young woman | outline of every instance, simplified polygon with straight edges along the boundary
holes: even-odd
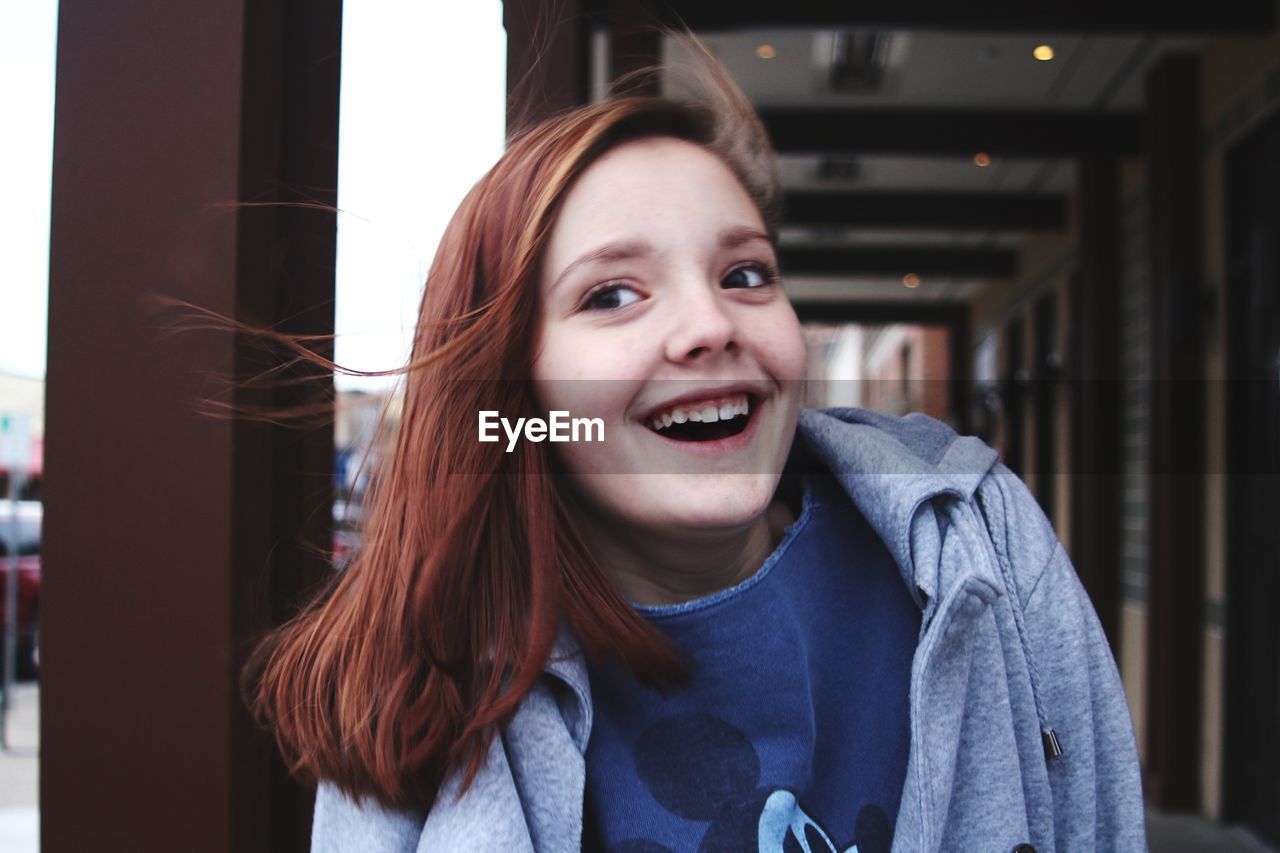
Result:
[[[1139,772],[1130,719],[1109,648],[1067,557],[1032,496],[983,443],[918,414],[899,419],[857,409],[800,412],[805,344],[776,269],[776,168],[760,123],[732,84],[710,67],[711,97],[703,104],[631,97],[589,106],[544,122],[517,140],[463,202],[444,237],[426,285],[394,454],[382,470],[359,554],[324,596],[262,646],[252,697],[297,771],[320,781],[312,839],[317,851],[643,851],[1132,850],[1145,848]],[[603,424],[575,441],[543,441],[554,412]],[[506,426],[484,441],[484,418]]]

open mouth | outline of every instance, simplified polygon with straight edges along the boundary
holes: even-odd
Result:
[[[718,441],[741,434],[747,427],[759,404],[752,394],[738,393],[723,397],[690,403],[678,404],[651,414],[648,419],[648,427],[659,435],[676,441],[697,443]]]

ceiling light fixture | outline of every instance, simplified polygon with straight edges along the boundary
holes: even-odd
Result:
[[[1053,59],[1055,55],[1054,50],[1047,44],[1042,44],[1035,47],[1033,51],[1033,56],[1040,61],[1049,61]]]
[[[774,46],[768,43],[759,45],[756,49],[756,55],[761,59],[767,60],[775,58],[777,52]]]
[[[902,281],[907,288],[913,289],[919,286],[921,280],[918,274],[913,273],[904,274]]]
[[[974,155],[973,161],[975,165],[985,168],[991,164],[991,158],[986,152],[979,152]]]

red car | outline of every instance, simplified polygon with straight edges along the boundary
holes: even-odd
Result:
[[[338,499],[333,502],[333,533],[332,564],[337,569],[344,569],[354,556],[360,545],[361,539],[360,533],[361,505],[357,503],[351,503],[345,500]]]
[[[18,574],[16,677],[27,681],[36,677],[38,668],[38,635],[41,577],[39,552],[42,515],[42,504],[35,501],[19,501],[16,505],[16,536],[15,540],[14,502],[0,499],[0,629],[7,628],[7,601],[11,555],[16,553]],[[0,630],[0,643],[5,635]]]

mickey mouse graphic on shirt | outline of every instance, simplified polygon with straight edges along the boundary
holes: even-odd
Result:
[[[655,800],[665,809],[685,819],[708,824],[698,848],[701,853],[758,850],[762,853],[889,853],[893,831],[885,812],[875,804],[861,807],[855,822],[855,839],[838,844],[813,817],[806,813],[793,793],[784,789],[769,790],[758,786],[761,770],[758,753],[746,735],[723,719],[701,712],[681,714],[660,720],[642,733],[635,743],[633,755],[638,776]],[[610,853],[672,853],[667,846],[645,839],[630,839],[611,846]]]

